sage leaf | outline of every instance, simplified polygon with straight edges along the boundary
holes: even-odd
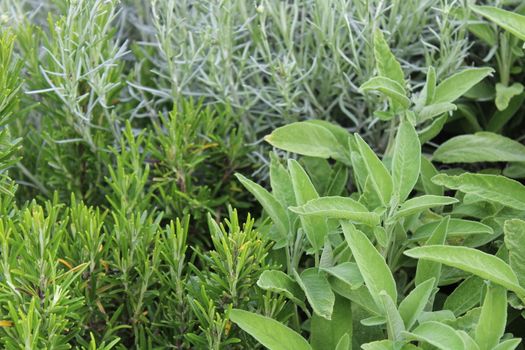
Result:
[[[460,97],[482,80],[494,72],[493,68],[468,68],[449,77],[440,83],[436,88],[435,93],[435,97],[433,101],[434,104],[443,103],[451,103]]]
[[[292,182],[296,203],[299,205],[303,205],[309,201],[319,198],[318,194],[307,174],[297,161],[293,160],[288,160],[288,166]],[[327,220],[326,217],[320,216],[300,216],[301,224],[311,245],[315,251],[319,251],[323,246],[328,230]]]
[[[481,350],[492,350],[499,342],[505,331],[507,320],[507,292],[505,288],[495,285],[489,285],[486,293],[478,323],[475,330],[475,339],[480,349]]]
[[[264,139],[273,146],[286,151],[308,156],[323,158],[325,159],[330,158],[346,160],[345,150],[347,144],[341,145],[331,131],[322,125],[306,122],[295,122],[276,129],[269,135],[267,135]]]
[[[456,176],[451,176],[443,174],[437,175],[431,179],[436,184],[444,186],[448,188],[458,190],[464,193],[476,195],[490,202],[495,202],[519,210],[525,210],[525,187],[517,181],[498,175],[478,174],[464,173]]]
[[[406,121],[402,121],[399,127],[395,140],[392,167],[392,179],[394,189],[398,196],[399,203],[402,203],[409,195],[417,181],[420,173],[421,147],[417,133],[412,125]]]
[[[452,293],[450,293],[445,301],[443,308],[452,311],[457,317],[472,309],[480,304],[484,281],[478,277],[474,276],[471,276],[458,285]]]
[[[383,257],[372,244],[363,232],[355,228],[353,224],[341,221],[345,238],[351,250],[360,272],[370,293],[376,304],[380,309],[384,310],[383,306],[383,302],[379,292],[384,291],[389,295],[392,300],[397,300],[397,290],[395,282],[391,272]]]
[[[364,281],[362,276],[356,263],[350,262],[345,262],[338,265],[331,267],[322,268],[321,270],[326,272],[331,275],[348,284],[352,289],[356,289],[363,285]]]
[[[348,333],[342,336],[336,346],[335,350],[351,350],[351,339]]]
[[[455,198],[446,196],[425,195],[417,197],[408,200],[401,205],[397,211],[395,215],[396,218],[402,217],[414,214],[430,208],[439,207],[452,204],[459,202],[459,200]]]
[[[451,327],[443,323],[434,321],[430,321],[421,324],[411,332],[405,332],[406,338],[425,342],[432,345],[441,350],[463,350],[465,347],[462,338],[458,333],[458,332]]]
[[[525,162],[525,146],[518,142],[501,135],[489,132],[479,132],[472,135],[462,135],[451,138],[438,147],[433,156],[433,160],[445,163],[463,163],[486,162]]]
[[[242,329],[253,337],[264,346],[271,350],[287,350],[291,349],[304,350],[313,350],[306,340],[301,335],[277,321],[267,317],[243,310],[237,309],[233,309],[230,313],[230,320],[238,325]]]
[[[488,6],[478,6],[470,5],[473,11],[490,20],[497,24],[522,40],[525,40],[525,16],[519,14],[494,7]]]
[[[310,344],[314,350],[336,349],[342,337],[347,336],[349,341],[353,331],[352,308],[352,302],[349,300],[340,296],[336,296],[333,314],[331,320],[327,320],[314,313],[311,319],[311,333]],[[345,350],[349,350],[348,344]]]
[[[308,268],[301,273],[300,275],[294,270],[296,280],[303,290],[310,305],[316,314],[328,320],[330,320],[332,316],[335,300],[335,296],[325,275],[316,268]]]
[[[404,90],[405,84],[404,78],[404,74],[400,64],[395,57],[391,51],[387,43],[381,30],[377,28],[374,33],[374,54],[376,62],[376,66],[380,76],[388,78],[399,84]]]
[[[392,177],[382,162],[364,140],[357,134],[355,134],[355,140],[368,174],[368,178],[369,178],[375,191],[379,197],[383,205],[387,206],[390,201],[393,189]]]
[[[524,86],[520,83],[515,83],[510,86],[507,86],[500,83],[496,83],[496,96],[495,103],[498,110],[502,111],[508,108],[510,102],[513,97],[521,94],[524,90]]]
[[[446,237],[449,238],[456,237],[460,237],[478,234],[492,234],[495,232],[491,227],[480,222],[462,219],[450,219],[447,229]],[[411,238],[413,240],[420,240],[425,239],[431,235],[432,233],[440,223],[440,221],[434,221],[429,223],[422,225],[418,227]]]
[[[405,330],[405,326],[402,318],[396,306],[396,303],[392,299],[385,291],[381,291],[380,294],[385,312],[386,317],[387,331],[389,338],[395,341],[402,340],[402,334]]]
[[[505,221],[504,226],[504,241],[509,253],[509,261],[510,265],[516,274],[520,283],[520,285],[525,287],[525,221],[517,219],[514,219]]]
[[[417,265],[415,280],[416,286],[426,283],[427,280],[432,279],[434,280],[433,287],[437,287],[440,278],[441,272],[441,264],[437,262],[419,259]],[[450,217],[447,216],[441,220],[435,228],[426,242],[426,245],[440,245],[444,244],[449,226],[450,221]]]
[[[378,225],[380,221],[380,217],[377,213],[369,212],[367,208],[358,202],[349,197],[332,196],[330,197],[323,197],[309,201],[305,204],[301,206],[289,208],[291,211],[300,215],[312,215],[335,219],[344,219],[352,221],[352,222],[366,224],[372,226]]]
[[[244,187],[256,198],[272,220],[277,229],[279,235],[278,239],[279,243],[286,242],[288,235],[288,230],[289,226],[287,213],[280,203],[274,196],[261,186],[238,173],[234,174]]]
[[[411,329],[417,320],[420,315],[424,310],[433,292],[434,286],[436,283],[436,278],[430,278],[416,286],[404,299],[399,305],[399,313],[405,325],[406,329]]]
[[[361,91],[378,91],[382,93],[388,97],[394,102],[400,105],[403,109],[407,109],[410,105],[410,100],[406,95],[404,89],[400,84],[393,80],[386,77],[380,77],[374,77],[370,79],[360,86]]]
[[[281,271],[277,270],[265,270],[260,276],[256,284],[262,289],[284,294],[284,295],[297,304],[304,307],[304,300],[305,296],[303,291],[299,285],[289,276],[285,273]]]
[[[501,285],[514,292],[521,297],[525,297],[525,289],[520,286],[516,275],[509,265],[499,258],[493,255],[485,253],[479,250],[467,247],[434,245],[413,248],[404,252],[404,254],[410,257],[420,259],[424,259],[441,263],[473,274],[482,278]]]

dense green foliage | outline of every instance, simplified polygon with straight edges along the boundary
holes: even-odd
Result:
[[[521,1],[392,0],[291,0],[287,1],[203,0],[1,0],[0,5],[0,349],[243,349],[298,350],[523,349],[521,338],[525,336],[525,93],[525,4]]]

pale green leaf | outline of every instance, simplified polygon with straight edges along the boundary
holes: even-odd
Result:
[[[279,234],[279,241],[286,241],[288,236],[288,226],[289,228],[288,217],[286,211],[282,206],[279,201],[276,200],[274,196],[261,186],[237,173],[235,175],[237,178],[243,185],[259,202],[264,209],[268,214],[276,227]]]
[[[441,115],[445,113],[448,113],[457,109],[457,105],[447,102],[444,103],[434,104],[423,107],[418,113],[418,124],[428,120]]]
[[[442,196],[444,192],[443,187],[438,185],[434,184],[431,180],[434,176],[438,174],[438,172],[431,162],[426,158],[422,156],[421,159],[421,163],[420,180],[424,190],[427,195],[431,195]]]
[[[273,152],[269,154],[271,159],[270,168],[270,182],[273,196],[279,201],[284,208],[296,205],[294,192],[291,180],[290,175],[287,170],[279,161],[277,156]]]
[[[317,124],[306,122],[295,122],[276,129],[271,134],[266,136],[265,140],[273,146],[282,149],[286,151],[308,156],[323,158],[330,158],[346,160],[345,150],[348,144],[341,145],[332,132],[325,127]]]
[[[463,350],[465,347],[462,338],[458,333],[458,332],[451,327],[443,323],[433,321],[429,321],[421,324],[411,332],[405,332],[407,338],[425,342],[432,345],[441,350]]]
[[[336,346],[335,350],[351,350],[351,336],[350,338],[349,334],[344,334],[340,339]]]
[[[297,207],[290,207],[289,209],[297,214],[309,216],[310,215],[318,216],[335,219],[343,219],[350,220],[357,223],[361,223],[373,226],[377,225],[381,219],[378,214],[368,211],[368,209],[358,202],[348,197],[331,196],[333,197],[323,197],[312,200],[301,206]]]
[[[461,315],[472,309],[480,304],[484,281],[476,276],[471,276],[463,281],[453,292],[449,294],[445,301],[443,308],[450,310],[457,316]]]
[[[402,204],[396,212],[395,217],[401,217],[411,215],[425,210],[430,208],[439,207],[452,204],[459,202],[456,198],[444,196],[426,195],[416,197],[408,200]]]
[[[399,313],[404,322],[406,328],[410,330],[417,320],[420,315],[424,310],[433,292],[434,286],[436,282],[435,278],[431,278],[421,283],[409,293],[399,305]]]
[[[316,268],[308,268],[299,275],[294,269],[296,280],[303,290],[310,305],[316,314],[328,320],[330,320],[332,316],[335,300],[335,296],[325,275]]]
[[[392,300],[397,300],[397,290],[395,282],[391,272],[383,257],[372,244],[363,232],[358,230],[350,223],[341,221],[345,238],[352,252],[354,258],[356,262],[367,287],[372,297],[378,306],[383,309],[383,302],[379,292],[384,291],[390,296]]]
[[[376,62],[376,66],[380,76],[386,77],[396,82],[404,89],[405,83],[404,78],[404,74],[400,64],[396,59],[389,47],[380,29],[376,29],[374,33],[374,53]]]
[[[525,87],[520,83],[515,83],[510,86],[506,86],[500,83],[496,83],[496,96],[495,103],[498,110],[501,111],[507,109],[512,98],[522,93]]]
[[[507,320],[507,291],[502,286],[493,286],[489,285],[481,310],[481,312],[477,326],[475,330],[475,339],[480,349],[481,350],[492,350],[499,342],[505,331]]]
[[[373,77],[360,86],[360,89],[364,91],[378,91],[388,97],[393,101],[401,106],[406,110],[410,105],[410,101],[401,85],[395,81],[386,77],[381,76],[377,77]]]
[[[331,275],[348,284],[352,289],[356,289],[360,287],[364,282],[363,278],[356,263],[350,262],[345,262],[338,265],[331,267],[322,268],[321,270],[326,272]]]
[[[402,121],[399,127],[395,140],[392,167],[392,178],[394,190],[397,194],[399,203],[402,203],[409,195],[417,181],[420,173],[421,147],[418,136],[413,126],[408,121]]]
[[[444,174],[440,174],[432,178],[433,182],[451,189],[458,190],[464,193],[476,195],[490,202],[495,202],[519,210],[525,210],[525,186],[517,181],[501,176],[496,175],[464,173],[457,176],[449,176]]]
[[[503,341],[495,347],[494,346],[493,350],[513,350],[517,348],[519,348],[518,347],[522,341],[522,339],[520,338],[511,338],[513,339],[508,339]]]
[[[312,200],[319,198],[318,194],[307,174],[297,161],[290,159],[288,164],[294,192],[297,205],[302,205]],[[300,216],[301,224],[312,247],[317,251],[322,248],[328,231],[328,227],[326,218],[321,216]]]
[[[480,222],[462,219],[451,219],[448,225],[446,236],[447,238],[460,237],[471,235],[480,234],[492,234],[495,232],[491,227]],[[418,227],[411,238],[413,240],[420,240],[425,239],[431,235],[432,233],[440,223],[440,221],[434,221],[429,223],[422,225]]]
[[[433,159],[443,163],[463,163],[486,162],[525,162],[525,146],[518,142],[501,135],[489,132],[479,132],[472,135],[462,135],[451,138],[445,142],[434,152]]]
[[[230,320],[238,325],[242,329],[253,337],[264,346],[271,350],[313,350],[308,343],[301,335],[277,321],[267,317],[250,312],[238,309],[233,309],[230,313]]]
[[[471,7],[473,11],[492,21],[522,40],[525,40],[525,16],[519,14],[494,7],[488,6],[476,6],[472,5]]]
[[[482,80],[494,72],[493,68],[468,68],[449,77],[443,81],[436,87],[435,96],[433,103],[435,104],[442,103],[451,103],[460,97]]]
[[[311,319],[311,334],[310,343],[314,350],[336,349],[341,338],[346,335],[349,341],[353,331],[352,308],[352,302],[349,300],[340,296],[336,296],[333,314],[331,320],[327,320],[314,313]],[[345,350],[349,350],[348,344]]]
[[[402,334],[406,329],[402,318],[396,306],[396,303],[392,299],[385,291],[381,291],[380,295],[383,305],[385,311],[387,330],[388,335],[389,339],[396,341],[402,340]]]
[[[520,285],[525,287],[525,221],[517,219],[514,219],[505,221],[504,226],[504,241],[509,253],[509,264],[517,275],[520,282]]]
[[[439,117],[434,119],[431,124],[426,127],[418,132],[419,139],[421,144],[425,144],[427,142],[431,140],[439,134],[443,128],[448,118],[448,114],[444,114]]]
[[[305,296],[303,291],[299,285],[290,277],[285,273],[281,271],[275,270],[265,270],[259,277],[257,284],[262,289],[284,294],[287,297],[293,301],[300,306],[304,306],[304,300]]]
[[[387,206],[390,201],[393,189],[392,177],[384,165],[374,152],[358,134],[355,134],[356,143],[365,166],[370,180],[374,189],[384,205]]]
[[[404,252],[404,254],[410,257],[420,259],[424,259],[441,263],[467,272],[501,285],[521,296],[525,296],[525,289],[520,286],[516,275],[509,265],[499,258],[493,255],[472,248],[456,246],[429,245],[421,247],[413,248]]]
[[[418,286],[424,283],[429,279],[433,279],[434,281],[433,287],[437,287],[441,274],[441,264],[436,262],[425,260],[418,260],[417,265],[415,280],[416,285]],[[441,245],[445,243],[447,233],[449,226],[450,221],[450,217],[447,216],[440,221],[438,223],[432,232],[430,236],[426,242],[426,245]]]

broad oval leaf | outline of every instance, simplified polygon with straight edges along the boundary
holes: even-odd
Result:
[[[412,125],[406,121],[402,121],[399,127],[395,140],[392,167],[392,178],[394,190],[397,194],[399,203],[402,203],[409,195],[417,181],[420,173],[421,151],[421,145],[416,131]]]
[[[324,273],[319,271],[317,268],[310,268],[303,271],[300,275],[294,270],[296,280],[303,290],[310,305],[316,314],[328,320],[330,320],[332,316],[335,300],[335,296]]]
[[[364,140],[357,134],[355,134],[355,140],[368,174],[368,178],[371,182],[374,189],[381,200],[382,203],[385,207],[389,204],[393,190],[393,186],[392,177],[382,162]]]
[[[428,120],[441,115],[445,113],[448,113],[457,109],[457,105],[447,102],[444,103],[434,104],[423,107],[417,114],[418,118],[418,124]]]
[[[463,95],[479,82],[494,72],[493,68],[468,68],[449,77],[439,84],[436,88],[435,93],[435,97],[433,101],[434,104],[443,103],[451,103]]]
[[[267,317],[243,310],[237,309],[233,309],[230,313],[230,320],[238,325],[242,329],[252,336],[260,343],[271,350],[287,350],[291,349],[302,350],[313,350],[308,343],[301,335],[277,321]]]
[[[286,151],[308,156],[323,158],[346,159],[345,152],[347,145],[341,145],[331,131],[325,127],[315,123],[303,122],[295,122],[276,129],[271,134],[263,138],[274,147],[282,149]]]
[[[463,281],[452,293],[450,293],[445,301],[443,308],[452,311],[457,316],[459,316],[479,305],[481,301],[481,297],[483,289],[484,281],[478,277],[472,276]]]
[[[516,275],[509,265],[499,258],[493,255],[485,253],[479,250],[466,247],[454,246],[431,245],[421,247],[413,248],[404,252],[405,255],[413,258],[430,260],[444,264],[468,272],[485,279],[501,285],[514,292],[521,297],[525,297],[525,289],[520,286]]]
[[[422,196],[416,197],[408,200],[401,205],[395,215],[395,217],[401,217],[411,215],[422,211],[430,208],[453,204],[459,202],[459,200],[455,198],[446,196],[424,195]]]
[[[518,142],[506,137],[490,132],[479,132],[472,135],[462,135],[454,137],[445,142],[434,152],[433,159],[443,163],[463,163],[486,162],[525,162],[525,146]]]
[[[478,196],[490,202],[494,202],[520,210],[525,210],[525,187],[517,181],[501,176],[496,175],[464,173],[457,176],[451,176],[443,174],[437,175],[431,179],[434,183],[469,194]]]
[[[260,276],[257,282],[258,286],[263,289],[273,291],[279,293],[283,293],[287,297],[299,305],[304,307],[304,300],[305,296],[303,291],[299,285],[289,276],[285,273],[281,271],[277,270],[265,270]]]
[[[463,350],[465,347],[462,338],[458,333],[458,332],[451,327],[443,323],[434,321],[430,321],[421,324],[411,332],[405,332],[407,338],[425,342],[430,344],[441,350]]]
[[[344,219],[359,223],[366,224],[372,226],[379,224],[380,218],[377,213],[369,212],[367,208],[358,202],[348,197],[331,196],[329,197],[323,197],[312,200],[301,206],[288,208],[293,212],[302,215],[312,215],[321,216],[334,219]]]
[[[327,320],[319,316],[314,313],[311,318],[310,335],[310,344],[314,350],[336,349],[342,337],[352,335],[353,330],[352,309],[352,302],[349,300],[341,296],[336,296],[336,300],[331,320]],[[350,350],[348,344],[344,350]]]
[[[372,244],[363,232],[357,230],[353,224],[341,221],[344,235],[363,278],[368,289],[377,306],[384,311],[383,302],[379,292],[384,291],[390,296],[392,300],[397,300],[397,288],[392,274],[383,257]]]
[[[278,242],[279,245],[287,241],[288,231],[289,226],[287,213],[278,200],[274,196],[261,186],[238,173],[234,175],[243,185],[258,201],[271,218],[279,233]]]
[[[519,14],[494,7],[490,6],[476,6],[472,5],[471,7],[473,11],[492,21],[522,40],[525,40],[525,16]]]

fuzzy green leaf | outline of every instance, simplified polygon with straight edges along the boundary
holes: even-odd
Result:
[[[462,135],[454,137],[443,143],[434,153],[433,160],[445,163],[463,163],[486,162],[525,162],[525,146],[522,144],[509,138],[490,132],[479,132],[472,135]]]
[[[312,348],[302,336],[286,326],[277,321],[267,317],[243,310],[237,309],[233,309],[230,314],[231,321],[237,324],[242,329],[252,336],[260,343],[271,350],[287,350],[291,349],[298,350],[312,350]]]
[[[522,40],[525,40],[525,16],[519,14],[494,7],[488,6],[476,6],[472,5],[471,7],[473,11],[490,20],[497,24]]]
[[[268,290],[279,293],[283,293],[287,297],[299,305],[304,306],[304,300],[305,296],[300,286],[289,276],[282,271],[274,270],[265,270],[260,276],[257,282],[257,285],[264,290]]]
[[[375,191],[385,206],[389,204],[393,190],[393,182],[390,174],[385,166],[374,152],[358,134],[355,134],[355,140],[368,174],[368,178],[369,178]]]
[[[499,258],[493,255],[472,248],[455,246],[429,245],[415,248],[405,251],[404,254],[412,258],[423,259],[438,262],[468,272],[485,279],[501,285],[514,292],[520,296],[525,298],[525,289],[520,286],[516,275],[509,265]]]
[[[478,323],[475,330],[475,339],[480,349],[481,350],[492,350],[499,342],[505,331],[507,320],[507,291],[502,286],[489,286],[481,310],[481,312]]]
[[[462,338],[458,333],[458,332],[451,327],[443,323],[434,321],[430,321],[421,324],[411,332],[405,332],[407,338],[425,342],[432,345],[441,350],[463,350],[465,347]]]
[[[402,203],[409,195],[417,181],[420,173],[421,147],[418,136],[413,126],[408,121],[402,121],[398,129],[395,141],[392,166],[392,178],[394,191],[397,193],[399,203]]]
[[[453,204],[460,201],[455,198],[446,196],[425,195],[417,197],[408,200],[402,204],[396,212],[395,217],[401,217],[411,215],[422,211],[430,208]]]
[[[353,222],[366,224],[372,226],[379,224],[380,218],[378,214],[376,213],[369,212],[368,209],[358,202],[348,197],[331,196],[333,197],[323,197],[312,200],[301,206],[297,207],[290,207],[289,209],[294,212],[301,215],[308,215],[320,216],[335,219],[344,219],[353,221]]]
[[[243,185],[259,202],[264,209],[268,214],[277,228],[279,235],[279,241],[286,241],[288,234],[288,217],[286,211],[279,202],[275,198],[274,196],[261,186],[237,173],[235,175],[237,178]]]
[[[294,270],[296,280],[303,290],[309,303],[316,314],[328,320],[330,320],[332,316],[335,300],[335,296],[324,273],[319,271],[317,268],[310,268],[303,271],[300,275]]]
[[[519,210],[525,210],[525,186],[517,181],[501,176],[496,175],[464,173],[457,176],[452,176],[440,174],[431,179],[434,183],[469,194],[472,194],[482,198],[487,201],[494,202]]]
[[[293,186],[293,188],[297,205],[301,205],[305,204],[309,201],[319,198],[319,196],[310,179],[307,174],[297,161],[293,160],[288,160],[288,166]],[[300,216],[301,224],[312,247],[318,252],[323,246],[328,230],[327,221],[325,217],[321,216]]]
[[[376,66],[380,76],[388,78],[399,84],[404,90],[405,84],[404,78],[404,74],[400,64],[396,59],[389,47],[387,43],[381,30],[377,28],[374,33],[374,54],[376,62]]]
[[[424,310],[427,303],[432,293],[436,282],[435,278],[431,278],[421,283],[409,293],[399,305],[399,313],[404,322],[406,328],[411,329],[420,315]]]
[[[350,223],[341,221],[345,238],[352,252],[354,258],[358,266],[366,286],[377,305],[383,310],[383,302],[379,292],[384,291],[389,295],[392,300],[397,300],[397,290],[395,282],[391,272],[383,257],[372,244],[363,232],[358,230]]]
[[[360,89],[364,91],[378,91],[382,93],[401,106],[406,110],[410,105],[410,101],[401,85],[395,81],[386,77],[379,76],[381,77],[374,77],[370,79],[361,85]]]
[[[525,221],[517,219],[513,219],[505,221],[504,226],[504,239],[505,245],[509,252],[509,264],[517,275],[520,282],[520,285],[525,287]]]
[[[444,103],[451,103],[463,95],[474,86],[495,71],[491,68],[468,68],[447,78],[436,87],[435,96],[433,103],[435,104]]]

